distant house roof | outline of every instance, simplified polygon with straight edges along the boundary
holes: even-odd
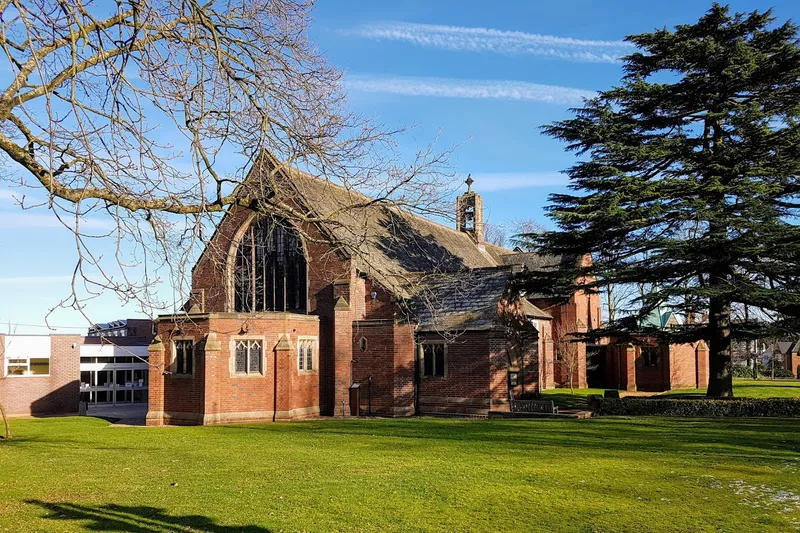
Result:
[[[800,350],[800,340],[793,341],[780,341],[776,343],[778,350],[781,354],[798,353]]]
[[[127,319],[122,319],[104,323],[97,323],[90,326],[90,330],[96,330],[98,331],[103,330],[114,329],[128,326],[127,325],[128,321]]]
[[[680,323],[676,315],[671,311],[662,311],[659,309],[654,309],[652,312],[640,321],[640,327],[653,327],[661,329],[664,329],[670,326],[679,325]]]

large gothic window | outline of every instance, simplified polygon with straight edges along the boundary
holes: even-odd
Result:
[[[235,283],[235,293],[234,306],[236,312],[252,312],[273,311],[306,312],[306,262],[300,239],[296,232],[286,224],[264,216],[255,222],[246,231],[237,250],[234,275]]]

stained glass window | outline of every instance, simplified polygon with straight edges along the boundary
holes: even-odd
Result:
[[[300,238],[294,230],[285,223],[279,222],[271,218],[265,217],[256,221],[247,229],[237,250],[234,275],[235,287],[234,307],[236,312],[262,312],[267,311],[306,312],[306,262]]]

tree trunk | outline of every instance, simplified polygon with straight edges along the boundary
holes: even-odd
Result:
[[[569,366],[569,384],[571,392],[571,394],[574,394],[574,377],[573,366],[571,363]]]
[[[709,312],[709,380],[707,392],[708,397],[733,397],[731,346],[731,329],[730,325],[731,311],[731,302],[729,298],[715,297],[710,299]],[[712,283],[723,281],[720,277],[712,278]]]
[[[0,416],[2,416],[4,427],[4,438],[7,440],[12,438],[12,434],[9,420],[7,416],[3,405],[0,402]]]
[[[774,380],[775,378],[775,367],[776,361],[775,352],[773,348],[773,352],[771,356],[770,367],[771,365],[771,379]]]

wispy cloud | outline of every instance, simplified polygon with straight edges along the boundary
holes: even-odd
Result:
[[[566,175],[556,172],[516,172],[512,173],[476,173],[473,177],[475,180],[475,189],[481,192],[486,192],[502,190],[541,187],[562,187],[568,185],[570,179]]]
[[[66,275],[62,276],[44,275],[42,276],[24,276],[0,277],[0,285],[32,284],[49,283],[66,283],[71,281],[73,277]]]
[[[620,63],[620,57],[629,53],[634,49],[633,45],[624,41],[614,40],[589,40],[476,27],[466,27],[395,22],[383,22],[364,25],[344,33],[372,39],[408,42],[415,45],[455,51],[488,52],[509,55],[523,54],[581,62]]]
[[[16,205],[23,201],[25,205],[29,206],[43,202],[37,193],[32,188],[12,187],[4,187],[0,184],[0,206],[5,205],[5,206]]]
[[[14,190],[0,187],[0,200],[9,200],[14,201],[16,197],[17,199],[23,195]]]
[[[0,212],[0,228],[11,228],[15,229],[36,228],[63,228],[64,226],[56,217],[53,213],[36,213],[29,211],[20,211],[6,212]],[[80,228],[87,231],[91,230],[104,231],[111,230],[116,226],[112,220],[107,220],[100,218],[83,218],[80,222]],[[66,224],[74,226],[74,217],[67,217],[63,219]]]
[[[381,77],[362,75],[346,76],[344,82],[347,89],[375,93],[382,93],[412,96],[426,96],[456,98],[514,100],[525,100],[556,104],[577,105],[581,104],[583,99],[594,97],[596,92],[581,89],[516,81],[472,80],[441,78],[401,77]]]

